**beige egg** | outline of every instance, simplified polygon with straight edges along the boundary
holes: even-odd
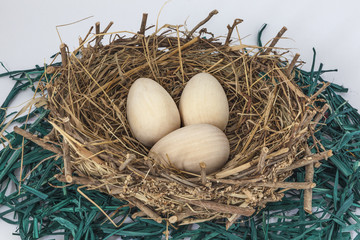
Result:
[[[200,168],[199,164],[203,161],[206,165],[206,171],[208,174],[214,172],[222,167],[226,162],[229,156],[230,150],[229,142],[225,134],[218,128],[212,125],[206,124],[198,124],[194,125],[190,125],[179,129],[167,135],[156,143],[149,152],[149,157],[168,166],[169,163],[179,169],[195,173],[200,173]]]
[[[129,91],[127,99],[127,117],[132,132],[136,139],[147,146],[151,146],[157,142],[160,139],[169,133],[179,128],[181,124],[180,115],[177,107],[174,101],[166,90],[158,83],[148,78],[140,78],[133,83]]]
[[[224,130],[228,122],[229,114],[229,107],[227,98],[223,88],[216,78],[207,73],[198,73],[189,80],[184,89],[181,95],[179,109],[184,126],[203,123],[215,125],[222,130]]]

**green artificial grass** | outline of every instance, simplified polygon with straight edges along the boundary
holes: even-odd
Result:
[[[320,96],[330,107],[325,116],[325,125],[317,128],[316,136],[326,149],[332,149],[334,155],[315,169],[314,181],[317,185],[313,190],[313,214],[306,213],[303,209],[303,191],[289,190],[281,202],[271,203],[257,215],[249,218],[243,218],[226,230],[223,221],[199,223],[196,229],[189,226],[168,227],[171,235],[170,239],[182,239],[189,236],[191,240],[200,239],[281,239],[351,239],[350,232],[355,231],[357,235],[355,239],[360,239],[360,216],[354,212],[360,207],[360,160],[360,114],[338,93],[347,92],[346,88],[332,83]],[[128,217],[139,209],[129,207],[127,203],[99,192],[81,190],[109,214],[120,227],[113,226],[95,206],[77,192],[78,185],[67,186],[53,178],[63,166],[63,161],[52,153],[25,139],[13,132],[5,132],[4,136],[10,141],[12,148],[8,145],[0,151],[0,204],[9,208],[0,213],[0,218],[7,223],[17,225],[18,229],[15,234],[24,239],[37,239],[44,236],[63,235],[65,239],[108,239],[112,236],[120,236],[124,239],[162,239],[167,228],[166,222],[159,224],[152,220],[138,218],[123,222]],[[0,77],[8,76],[14,80],[14,86],[2,105],[2,109],[7,108],[14,97],[29,87],[35,91],[34,83],[45,80],[44,68],[37,65],[34,69],[10,72],[6,71]],[[315,71],[315,60],[316,54],[314,50],[314,59],[310,73],[296,68],[294,81],[303,89],[304,93],[310,95],[315,92],[326,82],[322,76],[325,71],[322,64]],[[27,116],[14,119],[21,127],[42,138],[51,131],[51,126],[46,120],[48,109],[36,108],[29,114],[37,120],[32,123],[26,123]],[[11,184],[19,186],[18,175],[22,154],[23,156],[23,177],[38,165],[21,184],[21,190],[10,194],[5,194]],[[288,181],[304,182],[305,172],[303,168],[295,171],[293,175]],[[5,127],[6,110],[0,110],[1,129]],[[265,27],[259,33],[259,45],[261,45],[261,34]],[[309,138],[309,145],[313,144]]]

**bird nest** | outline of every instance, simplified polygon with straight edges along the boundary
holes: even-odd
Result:
[[[139,209],[132,217],[147,217],[159,222],[165,220],[172,224],[187,224],[226,218],[228,227],[241,216],[251,216],[270,202],[281,201],[287,189],[305,189],[305,208],[311,213],[311,189],[316,185],[312,182],[313,170],[320,160],[331,156],[331,151],[308,147],[309,138],[321,145],[314,137],[315,126],[319,123],[328,106],[316,97],[327,85],[311,96],[305,95],[293,80],[298,54],[290,62],[283,55],[286,51],[274,47],[287,28],[282,29],[265,47],[245,45],[241,43],[231,44],[233,31],[242,20],[236,19],[233,24],[228,26],[228,35],[223,39],[215,37],[205,29],[197,30],[218,12],[214,11],[190,31],[180,26],[166,25],[160,28],[156,26],[146,27],[147,14],[143,15],[140,31],[136,33],[125,32],[107,33],[112,23],[101,32],[99,22],[95,26],[95,33],[91,37],[92,27],[75,51],[70,52],[65,44],[61,44],[62,67],[50,66],[47,70],[53,76],[43,89],[47,91],[48,107],[51,111],[48,120],[53,126],[53,131],[45,138],[48,142],[63,146],[60,153],[64,161],[62,173],[55,176],[59,181],[82,185],[77,189],[85,196],[81,189],[95,189],[128,202]],[[129,88],[137,78],[151,78],[167,90],[177,104],[188,80],[200,72],[210,73],[220,82],[228,98],[230,112],[228,125],[224,131],[230,143],[230,158],[220,170],[208,175],[205,170],[196,174],[165,166],[148,157],[149,149],[134,138],[130,129],[126,114],[126,101]],[[293,174],[293,170],[306,165],[306,177],[304,182],[286,182],[287,178]],[[110,36],[109,44],[102,45],[104,36]],[[144,34],[152,28],[156,30],[150,34]]]

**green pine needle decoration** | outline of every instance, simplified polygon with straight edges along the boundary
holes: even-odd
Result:
[[[76,185],[66,186],[54,178],[54,174],[59,173],[63,163],[61,158],[56,159],[54,153],[45,150],[28,140],[24,140],[23,165],[23,176],[30,174],[21,184],[21,190],[10,194],[4,194],[12,184],[18,189],[19,183],[17,176],[21,161],[23,138],[13,132],[5,133],[2,140],[8,139],[13,147],[7,146],[0,151],[0,204],[9,208],[0,213],[0,218],[7,223],[18,225],[18,230],[15,234],[24,239],[37,239],[44,236],[63,235],[65,239],[109,239],[113,236],[120,236],[124,239],[161,239],[168,228],[172,240],[188,237],[193,240],[200,239],[276,239],[282,240],[319,239],[351,239],[350,232],[355,231],[357,235],[355,239],[360,240],[360,216],[354,212],[360,207],[360,114],[338,93],[347,92],[346,88],[332,83],[320,96],[329,104],[330,108],[326,115],[326,125],[318,129],[316,136],[327,149],[332,149],[334,155],[327,161],[323,161],[321,166],[315,169],[314,181],[317,187],[313,189],[313,214],[306,213],[303,209],[303,191],[289,190],[281,202],[271,203],[256,216],[244,219],[225,230],[224,221],[199,223],[196,229],[189,226],[179,226],[175,228],[151,220],[140,218],[124,221],[138,210],[115,198],[96,191],[83,191],[87,196],[95,201],[103,210],[112,215],[112,219],[121,226],[117,228],[91,203],[79,194]],[[9,76],[16,83],[1,107],[0,114],[1,130],[5,126],[4,121],[8,117],[5,110],[13,99],[25,89],[30,88],[35,91],[34,82],[45,81],[45,72],[43,67],[36,66],[34,69],[10,72],[2,65],[7,72],[0,75],[0,77]],[[317,71],[314,70],[316,53],[314,49],[314,59],[310,73],[296,68],[295,80],[307,95],[311,95],[325,83],[322,74],[329,71],[322,70],[322,63]],[[32,123],[26,123],[26,116],[14,119],[30,132],[42,138],[51,131],[51,125],[46,122],[47,109],[37,108],[29,115],[37,120]],[[304,182],[305,174],[304,168],[296,171],[288,181]],[[261,47],[261,35],[266,25],[259,32],[258,43]]]

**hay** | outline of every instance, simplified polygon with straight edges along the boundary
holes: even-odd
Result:
[[[188,33],[178,26],[166,25],[150,35],[145,35],[146,17],[144,16],[139,33],[128,36],[112,34],[113,40],[105,47],[100,43],[109,26],[100,34],[100,25],[96,24],[96,34],[92,38],[80,40],[80,47],[70,54],[65,44],[61,45],[62,67],[49,67],[48,72],[54,72],[53,78],[44,87],[48,95],[49,121],[54,128],[45,140],[61,145],[64,162],[63,175],[55,175],[58,180],[101,191],[137,206],[145,215],[159,222],[164,219],[172,223],[187,224],[223,218],[228,218],[227,228],[241,216],[251,216],[270,202],[280,201],[287,189],[306,189],[305,209],[311,212],[311,189],[316,185],[312,182],[313,166],[333,155],[329,149],[310,149],[306,141],[310,137],[321,146],[314,135],[315,128],[327,108],[327,104],[320,108],[316,102],[321,89],[311,97],[305,95],[292,80],[292,70],[296,64],[297,56],[290,64],[275,45],[287,28],[282,29],[267,48],[244,45],[230,45],[231,33],[242,20],[236,19],[232,26],[228,26],[229,33],[224,43],[202,29],[195,35],[196,30],[212,17],[210,16]],[[218,79],[227,94],[230,110],[229,122],[225,131],[230,142],[231,150],[229,161],[221,170],[206,176],[202,176],[162,166],[147,157],[149,150],[132,136],[126,117],[126,99],[128,90],[133,82],[140,77],[147,77],[155,80],[167,90],[177,103],[187,81],[196,74],[203,71],[208,72]],[[295,168],[307,166],[307,182],[285,182]]]

